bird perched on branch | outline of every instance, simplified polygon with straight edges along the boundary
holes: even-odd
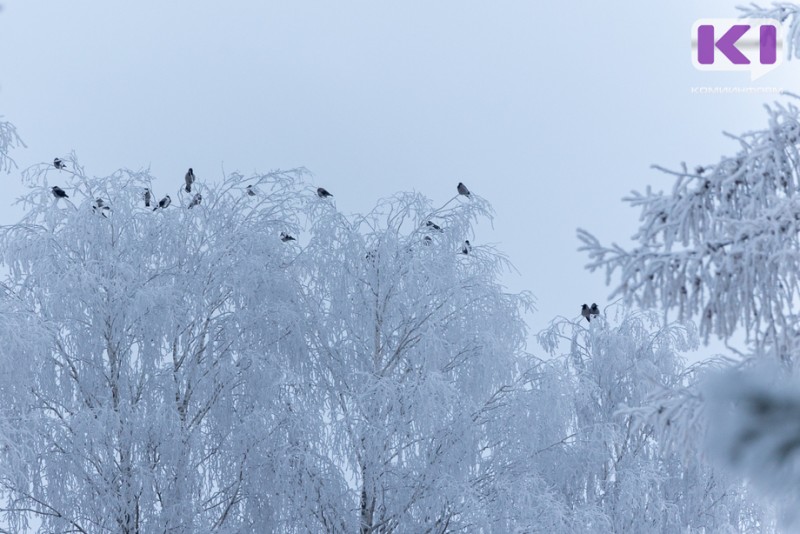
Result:
[[[143,196],[145,207],[150,207],[151,205],[152,194],[148,187],[144,191]]]
[[[256,196],[256,192],[253,186],[254,185],[248,185],[246,188],[246,192],[248,196]]]
[[[107,217],[103,211],[110,210],[110,207],[106,205],[105,201],[101,198],[97,197],[92,207],[93,212],[97,213],[98,208],[103,217]]]
[[[581,308],[581,314],[589,323],[591,320],[591,315],[592,315],[590,307],[586,304],[584,303]]]
[[[457,190],[460,195],[463,195],[468,197],[468,199],[471,195],[471,194],[468,188],[461,182],[459,182],[457,186]]]
[[[467,255],[472,251],[472,247],[469,241],[470,240],[465,240],[464,244],[462,248],[462,254]]]
[[[189,168],[185,176],[185,184],[186,182],[185,191],[187,192],[191,192],[191,187],[195,180],[195,176],[192,168]]]
[[[597,304],[595,303],[593,303],[590,308],[590,314],[593,316],[599,316],[600,312],[600,311]]]
[[[426,222],[426,226],[440,232],[443,232],[442,228],[438,225],[429,220],[429,221]]]
[[[317,195],[322,198],[330,197],[334,196],[328,192],[325,188],[320,187],[318,188],[317,189]]]
[[[281,232],[280,234],[280,238],[282,242],[285,242],[297,240],[294,237],[285,232]]]
[[[152,209],[155,211],[160,208],[163,209],[167,207],[171,204],[171,199],[169,195],[168,195],[161,199],[158,204],[159,205]]]
[[[52,186],[51,190],[53,195],[58,199],[61,198],[69,198],[69,197],[65,191],[58,186]]]
[[[200,193],[196,193],[188,206],[188,209],[192,209],[193,207],[198,205],[200,204],[202,200],[202,196]]]
[[[53,163],[55,168],[59,170],[66,168],[66,165],[60,158],[56,157]]]

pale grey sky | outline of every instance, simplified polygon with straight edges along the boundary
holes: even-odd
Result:
[[[580,303],[596,301],[603,306],[610,291],[601,274],[585,272],[586,257],[577,252],[576,227],[588,228],[605,241],[627,242],[639,215],[619,201],[633,189],[670,187],[671,179],[649,169],[650,164],[709,163],[737,148],[720,131],[738,132],[765,125],[761,104],[778,98],[768,95],[702,95],[690,93],[691,86],[769,86],[796,90],[798,62],[788,63],[752,84],[745,73],[697,72],[690,60],[690,30],[696,19],[736,16],[735,1],[644,2],[424,1],[393,2],[355,1],[229,2],[140,0],[136,2],[4,0],[0,20],[0,113],[15,124],[29,148],[13,154],[22,167],[75,151],[90,174],[105,175],[121,167],[152,167],[158,191],[175,190],[190,165],[200,181],[219,179],[222,170],[248,172],[305,166],[335,195],[338,208],[345,213],[368,211],[377,199],[400,190],[417,190],[442,203],[452,196],[459,180],[492,203],[497,213],[494,229],[481,227],[477,241],[492,242],[508,254],[520,273],[506,277],[511,290],[530,289],[539,298],[538,310],[529,323],[535,333],[557,315],[578,317]],[[18,214],[10,199],[23,190],[12,175],[0,211],[0,223],[13,222]]]

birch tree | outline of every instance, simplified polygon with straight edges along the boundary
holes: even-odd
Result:
[[[539,335],[540,342],[554,357],[543,370],[541,379],[562,389],[559,421],[564,421],[560,440],[557,434],[539,435],[538,425],[518,425],[514,431],[528,435],[517,442],[529,444],[529,454],[536,459],[541,475],[558,493],[556,500],[561,503],[563,532],[770,532],[776,529],[770,511],[752,498],[741,482],[672,446],[661,431],[676,415],[671,408],[655,405],[656,416],[663,417],[664,425],[638,424],[639,418],[652,409],[653,400],[668,391],[683,387],[694,377],[679,352],[696,347],[697,337],[693,328],[676,324],[663,326],[654,313],[620,313],[618,324],[613,325],[602,319],[595,320],[585,328],[568,321],[557,321]],[[564,354],[559,351],[565,343],[569,348]],[[551,401],[551,410],[559,405]]]
[[[717,164],[702,164],[690,169],[685,165],[675,172],[659,168],[676,179],[670,193],[656,192],[648,187],[644,193],[635,192],[624,201],[641,210],[641,225],[634,237],[638,244],[629,251],[617,245],[604,246],[588,232],[580,230],[579,236],[590,259],[589,270],[606,269],[608,282],[618,270],[621,282],[612,294],[643,307],[659,307],[666,311],[674,311],[679,320],[698,320],[701,333],[706,340],[713,334],[728,340],[740,326],[759,352],[768,352],[787,362],[794,359],[797,317],[793,306],[798,298],[798,224],[800,220],[798,163],[800,159],[800,126],[797,106],[791,101],[767,107],[768,128],[734,136],[741,148],[736,155],[722,158]]]
[[[346,216],[337,211],[334,197],[320,197],[302,170],[245,177],[235,173],[214,184],[199,174],[189,195],[177,179],[172,190],[157,191],[149,173],[123,170],[104,178],[89,178],[73,153],[61,170],[38,164],[23,174],[25,215],[19,223],[0,229],[0,261],[6,271],[0,297],[0,391],[7,400],[0,411],[0,509],[11,532],[382,532],[571,532],[746,528],[768,519],[733,486],[699,464],[688,466],[660,448],[658,428],[631,425],[634,414],[647,419],[647,398],[686,382],[677,353],[692,333],[677,327],[659,330],[639,316],[626,317],[616,329],[594,320],[589,330],[570,322],[559,323],[541,338],[552,358],[540,360],[525,352],[527,333],[522,314],[533,306],[531,295],[507,293],[499,277],[510,265],[500,251],[476,237],[475,226],[492,222],[493,210],[480,195],[456,195],[438,208],[421,194],[401,193],[380,202],[369,214]],[[568,354],[556,353],[556,337],[571,341]],[[172,203],[156,204],[169,193]]]
[[[787,94],[787,99],[766,107],[768,127],[731,137],[739,144],[739,151],[714,163],[683,164],[676,171],[657,167],[675,180],[670,192],[656,192],[649,187],[643,193],[635,192],[624,201],[641,210],[641,223],[634,237],[636,244],[631,250],[615,244],[606,247],[586,230],[579,230],[579,238],[590,259],[589,270],[604,269],[609,283],[618,272],[619,282],[613,292],[626,302],[648,308],[657,308],[682,320],[696,320],[706,342],[712,334],[726,342],[739,332],[745,335],[750,350],[734,350],[741,361],[728,363],[718,379],[703,379],[666,393],[657,402],[668,407],[681,417],[669,419],[685,435],[687,427],[709,437],[708,450],[723,465],[749,478],[774,497],[776,488],[796,486],[800,479],[794,466],[800,457],[800,436],[793,422],[797,400],[791,392],[800,345],[796,304],[800,296],[797,273],[800,254],[797,237],[800,230],[800,116],[795,95]],[[800,6],[778,2],[768,9],[754,5],[741,9],[744,17],[777,18],[787,26],[788,57],[796,57],[800,47]],[[784,370],[768,372],[768,380],[753,370],[755,360],[768,360]],[[666,418],[654,408],[644,420],[653,425],[662,424]],[[799,498],[792,492],[781,497],[788,509],[795,509]]]
[[[296,363],[300,341],[291,282],[284,268],[295,253],[279,239],[279,233],[295,225],[291,214],[296,192],[292,175],[279,173],[251,178],[272,195],[253,201],[243,194],[245,179],[237,174],[216,186],[200,186],[204,202],[191,210],[184,209],[190,199],[177,196],[170,208],[155,210],[144,207],[142,192],[152,184],[149,174],[124,171],[100,180],[86,177],[77,161],[70,162],[75,174],[55,173],[50,166],[32,168],[25,177],[32,190],[22,199],[29,212],[19,224],[1,229],[0,258],[7,269],[4,326],[12,341],[27,333],[20,325],[30,323],[38,335],[28,342],[3,343],[3,366],[20,365],[3,385],[13,392],[4,412],[5,446],[0,482],[6,497],[5,518],[15,530],[23,529],[34,516],[44,531],[95,532],[236,532],[263,521],[265,508],[253,500],[284,483],[261,486],[257,495],[243,478],[255,461],[264,462],[264,439],[273,439],[268,448],[281,447],[281,430],[288,416],[279,395],[284,380]],[[55,176],[70,198],[55,199],[48,187]]]
[[[474,195],[471,200],[455,197],[438,210],[420,195],[401,194],[382,202],[367,216],[351,218],[341,216],[328,199],[309,205],[313,237],[305,253],[303,303],[309,315],[307,339],[316,395],[324,402],[325,418],[332,423],[325,442],[312,445],[312,455],[330,458],[354,488],[340,506],[318,511],[320,526],[330,532],[421,532],[480,531],[486,527],[486,506],[481,487],[492,483],[491,475],[482,468],[495,449],[494,438],[485,431],[493,413],[517,384],[526,331],[520,312],[531,304],[530,297],[505,293],[496,278],[506,262],[491,246],[474,243],[464,254],[466,240],[472,239],[472,224],[491,215],[489,204]]]

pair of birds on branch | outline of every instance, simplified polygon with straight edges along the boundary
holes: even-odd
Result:
[[[595,302],[590,306],[584,303],[581,309],[581,315],[589,322],[591,322],[591,317],[599,316],[600,312],[598,306]]]
[[[160,209],[164,209],[171,205],[171,197],[168,195],[161,199],[153,209],[153,211]],[[191,209],[198,205],[202,202],[202,196],[200,193],[196,193],[186,208]],[[145,207],[151,207],[152,195],[149,189],[146,189],[143,195],[145,203]]]
[[[318,187],[316,191],[317,195],[321,198],[333,197],[333,195],[326,190],[326,189],[322,187]],[[246,194],[249,196],[255,196],[257,195],[255,187],[252,185],[248,185],[246,188]]]
[[[459,194],[464,196],[471,197],[471,193],[467,187],[460,181],[457,185],[457,190]],[[333,195],[326,190],[326,189],[322,187],[318,187],[316,191],[318,196],[321,198],[333,197]],[[252,190],[252,186],[248,186],[247,191],[249,195],[254,196],[255,192]]]
[[[185,176],[185,191],[190,194],[192,190],[192,185],[195,181],[195,176],[193,170],[193,168],[189,168]],[[202,196],[199,192],[194,195],[187,208],[190,209],[198,205],[202,202]],[[163,200],[159,202],[159,207],[165,207],[160,205]],[[170,199],[167,195],[166,199]],[[167,204],[171,203],[171,199]]]
[[[93,211],[97,213],[98,209],[105,218],[106,216],[104,212],[110,210],[110,208],[102,198],[98,197],[92,207]],[[64,190],[58,186],[52,186],[51,189],[52,193],[56,198],[57,200],[61,198],[69,198],[68,194]]]

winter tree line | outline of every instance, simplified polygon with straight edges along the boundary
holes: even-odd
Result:
[[[9,532],[289,532],[580,532],[692,526],[700,529],[759,524],[763,519],[738,487],[698,463],[685,464],[676,454],[664,455],[649,430],[633,427],[631,417],[617,414],[621,403],[639,406],[657,388],[670,388],[684,369],[678,351],[692,342],[695,333],[682,326],[663,327],[645,314],[628,314],[617,327],[561,321],[546,336],[554,358],[536,358],[523,351],[527,333],[521,314],[533,305],[530,295],[506,293],[497,279],[508,263],[498,251],[476,243],[466,255],[461,249],[475,222],[492,217],[490,205],[477,195],[458,195],[439,208],[420,195],[400,194],[380,202],[368,215],[347,218],[309,186],[302,170],[246,177],[235,174],[216,184],[195,183],[205,201],[190,211],[181,200],[155,212],[141,198],[153,179],[147,173],[122,171],[105,178],[89,178],[73,156],[61,170],[45,163],[24,171],[26,216],[0,232],[0,258],[7,271],[0,311],[3,398],[1,483],[5,526]],[[561,338],[570,340],[569,354],[555,353]],[[52,193],[55,179],[67,196]]]
[[[508,294],[499,282],[508,260],[492,247],[473,242],[467,254],[462,250],[476,223],[493,217],[489,203],[478,195],[458,194],[438,208],[420,194],[401,193],[382,201],[366,216],[345,217],[310,185],[303,169],[247,177],[233,173],[220,183],[194,182],[204,201],[190,210],[190,195],[177,190],[175,204],[155,211],[141,197],[154,179],[145,172],[120,171],[109,177],[89,178],[75,156],[61,160],[63,168],[41,163],[24,171],[26,215],[16,224],[0,228],[0,259],[6,271],[0,307],[0,385],[2,389],[0,485],[5,532],[609,532],[755,529],[772,521],[748,496],[741,482],[662,445],[653,430],[620,409],[648,407],[652,397],[692,381],[679,352],[698,341],[692,326],[666,325],[648,313],[623,313],[618,320],[560,320],[540,336],[545,352],[539,358],[524,352],[527,330],[521,315],[534,304],[529,294]],[[7,167],[15,137],[6,137],[2,148]]]
[[[144,204],[155,178],[146,171],[121,170],[108,177],[89,177],[75,155],[22,170],[24,217],[0,230],[0,340],[0,532],[299,532],[424,533],[467,532],[771,532],[792,521],[800,496],[800,395],[795,367],[800,341],[797,318],[800,211],[800,110],[790,94],[767,109],[767,127],[738,136],[739,151],[716,162],[663,170],[675,178],[671,191],[634,193],[626,201],[643,213],[633,246],[606,245],[584,230],[577,235],[593,269],[604,270],[623,305],[592,307],[569,319],[557,317],[530,348],[523,314],[534,307],[532,295],[508,293],[499,280],[510,264],[501,252],[474,239],[474,226],[495,216],[481,192],[459,193],[439,207],[421,194],[401,193],[380,201],[366,215],[344,216],[302,169],[247,176],[234,173],[217,182],[191,179],[162,210]],[[737,333],[749,340],[731,356],[688,366],[681,354],[713,336],[729,341]],[[15,173],[13,151],[25,146],[11,123],[0,121],[0,170]],[[800,51],[799,7],[784,4],[745,15],[781,17],[791,23],[790,53]]]
[[[499,281],[508,260],[491,247],[474,243],[466,254],[462,245],[476,223],[492,218],[491,206],[478,195],[457,195],[438,208],[421,195],[401,193],[380,202],[367,216],[345,217],[310,185],[303,169],[244,177],[234,173],[220,183],[194,183],[205,200],[190,211],[189,195],[176,191],[178,202],[154,212],[141,195],[154,181],[146,172],[121,171],[104,178],[89,178],[75,157],[65,158],[63,170],[44,163],[23,171],[25,217],[0,231],[0,258],[7,272],[0,304],[0,385],[3,395],[0,477],[6,531],[79,532],[618,532],[755,530],[771,524],[771,515],[750,499],[741,481],[665,444],[654,424],[638,424],[640,412],[654,407],[654,399],[694,384],[699,368],[686,369],[680,352],[698,343],[692,324],[665,324],[651,313],[619,311],[618,319],[558,320],[539,336],[544,352],[538,358],[524,351],[528,332],[521,315],[534,305],[531,295],[506,293]]]

